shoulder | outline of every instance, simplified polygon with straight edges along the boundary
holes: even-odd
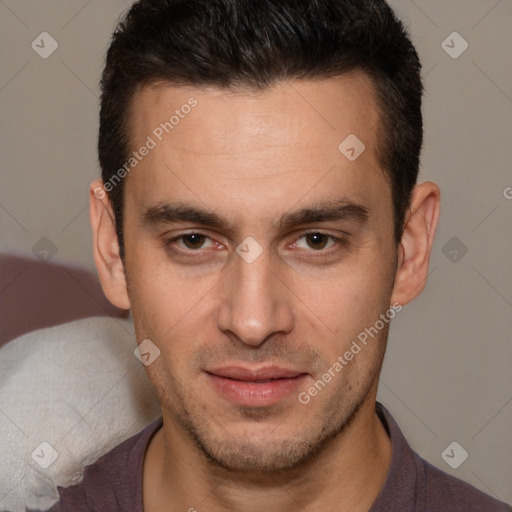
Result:
[[[434,466],[417,454],[415,455],[419,473],[423,473],[424,479],[424,488],[426,509],[430,511],[438,511],[447,510],[447,506],[453,512],[511,512],[512,508],[507,504],[497,500],[462,480],[449,474]]]
[[[125,441],[99,459],[93,464],[85,467],[83,481],[79,485],[63,488],[59,486],[59,500],[48,512],[88,512],[104,510],[124,512],[142,512],[142,471],[144,455],[150,440],[162,424],[162,419],[158,418],[147,426],[140,432]]]
[[[398,425],[388,410],[381,404],[377,402],[376,411],[389,434],[392,444],[392,459],[385,484],[371,512],[409,511],[424,512],[512,512],[512,507],[495,499],[464,481],[449,474],[436,467],[423,458],[410,447]]]

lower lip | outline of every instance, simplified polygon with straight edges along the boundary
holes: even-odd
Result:
[[[207,373],[208,378],[215,389],[225,398],[239,405],[246,406],[261,407],[273,405],[281,400],[297,389],[303,382],[307,375],[301,374],[292,378],[286,378],[273,380],[269,382],[262,382],[260,383],[236,380]]]

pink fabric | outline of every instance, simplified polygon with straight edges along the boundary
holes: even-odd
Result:
[[[2,254],[0,258],[0,346],[21,335],[34,330],[52,326],[89,316],[112,316],[124,318],[128,317],[128,311],[117,309],[107,300],[103,293],[97,276],[83,269],[40,261],[34,257],[23,257],[14,255]]]

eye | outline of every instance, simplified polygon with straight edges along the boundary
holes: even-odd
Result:
[[[320,232],[310,232],[303,235],[299,238],[295,244],[297,247],[307,249],[314,249],[312,250],[320,251],[331,248],[334,245],[339,241],[336,237]],[[305,244],[299,241],[304,240]]]
[[[195,232],[190,232],[192,233],[187,233],[168,241],[167,245],[177,245],[181,249],[195,250],[204,249],[210,247],[214,245],[213,241],[207,236],[203,234]]]

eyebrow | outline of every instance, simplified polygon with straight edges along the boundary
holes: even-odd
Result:
[[[279,227],[286,228],[313,223],[319,223],[331,221],[352,221],[361,224],[367,223],[369,216],[369,210],[365,206],[353,202],[347,199],[343,198],[318,204],[311,208],[304,208],[297,211],[289,213],[283,216],[278,223]]]
[[[334,221],[351,221],[360,224],[367,223],[369,216],[369,210],[364,206],[343,198],[316,204],[312,207],[302,209],[284,214],[276,225],[281,229],[294,227],[306,224]],[[164,223],[189,222],[228,232],[235,232],[235,225],[215,213],[180,203],[168,203],[145,208],[140,215],[141,225],[149,226]]]
[[[217,214],[183,204],[174,203],[168,204],[161,204],[144,209],[140,217],[142,225],[153,225],[161,223],[166,223],[187,222],[199,224],[227,231],[234,231],[234,226],[226,220],[222,218]]]

